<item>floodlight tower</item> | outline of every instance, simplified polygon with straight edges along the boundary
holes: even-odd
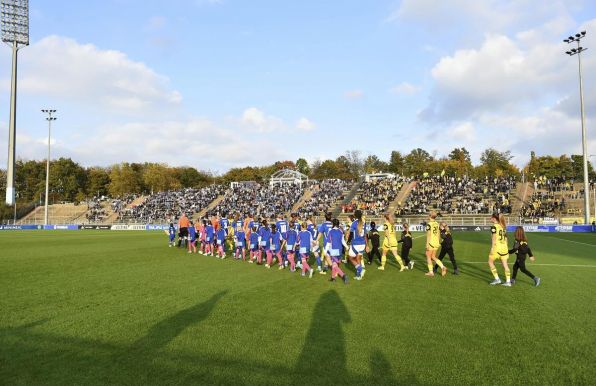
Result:
[[[20,48],[29,45],[29,19],[28,0],[2,0],[0,4],[0,13],[1,35],[2,41],[8,43],[12,48],[12,68],[11,87],[10,110],[8,155],[6,197],[6,204],[11,205],[15,204],[15,189],[14,185],[15,167],[16,135],[16,109],[17,75],[17,53]]]
[[[51,147],[51,123],[58,118],[51,116],[57,111],[54,109],[41,109],[42,112],[49,115],[45,118],[48,122],[48,153],[46,167],[46,175],[45,198],[44,223],[44,225],[48,225],[48,208],[49,186],[49,181],[50,159],[51,155],[50,151]]]
[[[583,160],[584,188],[584,223],[589,225],[590,221],[589,186],[588,163],[587,136],[586,133],[583,94],[582,66],[581,61],[581,53],[588,49],[580,46],[580,40],[586,36],[586,31],[582,31],[581,33],[576,33],[575,36],[570,36],[563,42],[570,44],[576,42],[578,47],[565,52],[570,56],[577,55],[579,67],[579,81],[580,103],[582,134]]]

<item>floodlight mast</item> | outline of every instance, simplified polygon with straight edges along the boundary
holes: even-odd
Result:
[[[49,186],[50,159],[51,155],[51,123],[58,118],[51,116],[57,111],[54,109],[42,109],[41,112],[49,115],[45,118],[48,122],[48,154],[46,164],[46,174],[45,197],[44,222],[44,225],[49,225],[48,210]]]
[[[583,31],[574,35],[569,37],[563,41],[569,44],[576,42],[578,47],[566,52],[569,56],[578,55],[579,80],[580,104],[582,135],[583,161],[584,187],[584,223],[589,225],[590,221],[589,184],[588,161],[587,136],[586,134],[585,119],[583,95],[582,63],[581,62],[581,53],[587,49],[587,48],[580,46],[580,40],[585,37],[587,31]]]
[[[6,195],[6,205],[15,205],[15,188],[14,184],[15,178],[16,129],[17,65],[17,53],[20,48],[29,45],[29,17],[28,0],[2,0],[0,4],[0,13],[1,35],[2,41],[8,43],[12,48],[12,67],[11,86],[10,109],[8,155]]]

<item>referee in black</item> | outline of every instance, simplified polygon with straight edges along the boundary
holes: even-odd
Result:
[[[375,256],[376,255],[380,263],[381,261],[381,255],[379,250],[380,242],[380,235],[376,227],[376,223],[374,221],[369,224],[371,228],[368,234],[368,238],[371,242],[371,249],[368,253],[368,265],[372,264],[372,262]]]
[[[453,247],[453,239],[449,227],[445,222],[440,222],[441,240],[441,249],[438,258],[441,262],[446,255],[448,255],[453,266],[454,271],[453,275],[459,275],[459,270],[455,258]],[[433,271],[436,272],[439,266],[435,265]]]
[[[409,254],[413,244],[411,233],[409,231],[409,226],[406,222],[402,224],[403,229],[400,240],[398,240],[398,243],[402,243],[401,252],[401,257],[403,260],[405,265],[411,270],[413,269],[414,265],[414,261],[409,259]]]

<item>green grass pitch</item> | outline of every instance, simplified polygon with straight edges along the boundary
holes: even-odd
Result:
[[[69,232],[8,232],[0,232],[0,385],[50,384],[99,384],[144,385],[152,384],[241,385],[494,384],[594,384],[596,376],[596,236],[592,234],[529,234],[530,242],[538,260],[528,268],[543,279],[538,289],[521,272],[514,288],[488,286],[491,277],[485,263],[489,249],[489,233],[454,233],[455,249],[462,275],[430,278],[423,276],[423,238],[414,241],[415,270],[399,273],[393,260],[384,273],[370,266],[363,281],[329,283],[328,276],[316,275],[311,278],[227,259],[223,261],[167,247],[167,236],[162,233],[91,231]]]

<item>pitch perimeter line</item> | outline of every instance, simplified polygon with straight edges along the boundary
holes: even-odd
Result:
[[[565,267],[569,267],[588,268],[596,268],[596,265],[569,265],[563,264],[541,263],[531,263],[530,267],[531,266],[548,266]],[[485,264],[489,265],[487,261],[481,262],[475,262],[461,261],[460,264]],[[495,260],[495,264],[497,264],[497,260]]]
[[[567,239],[555,237],[551,237],[550,239],[554,239],[558,240],[565,241],[578,244],[584,245],[592,247],[596,247],[596,245],[594,244],[590,244]],[[539,231],[537,234],[541,234]]]

